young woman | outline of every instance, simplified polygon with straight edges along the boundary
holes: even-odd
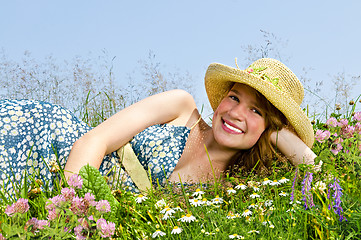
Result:
[[[207,125],[200,115],[192,96],[182,90],[173,90],[149,97],[119,112],[92,130],[66,110],[51,104],[33,101],[14,101],[6,100],[1,102],[0,123],[0,167],[3,172],[1,176],[5,190],[11,190],[9,179],[19,180],[25,170],[30,173],[39,172],[43,178],[52,179],[51,169],[57,156],[67,177],[78,172],[82,166],[89,164],[99,169],[102,174],[107,174],[113,169],[113,177],[120,179],[127,189],[133,191],[144,190],[150,186],[147,182],[150,176],[154,183],[164,184],[166,180],[173,182],[184,182],[195,183],[212,179],[212,167],[217,176],[233,166],[258,167],[268,167],[273,153],[277,149],[287,156],[295,165],[302,163],[313,164],[315,155],[310,149],[314,139],[313,130],[309,120],[300,107],[303,97],[303,88],[297,77],[284,65],[275,59],[259,59],[245,70],[230,67],[220,64],[211,64],[206,72],[205,85],[209,100],[214,111],[212,126]]]

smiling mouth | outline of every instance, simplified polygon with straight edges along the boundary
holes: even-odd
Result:
[[[239,129],[232,126],[225,121],[223,119],[223,126],[224,128],[227,132],[240,134],[244,133],[243,131]]]

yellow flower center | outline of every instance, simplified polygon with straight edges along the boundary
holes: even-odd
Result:
[[[186,217],[188,217],[188,218],[192,216],[191,214],[187,214]]]

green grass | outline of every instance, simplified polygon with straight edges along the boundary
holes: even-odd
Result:
[[[49,199],[62,194],[62,189],[69,189],[68,185],[60,186],[59,181],[51,191],[45,182],[39,182],[36,175],[26,176],[30,183],[17,185],[18,198],[28,199],[29,210],[9,216],[3,212],[16,200],[0,195],[0,232],[7,239],[41,239],[45,238],[64,239],[74,239],[74,229],[81,224],[78,220],[83,219],[83,225],[88,228],[82,231],[82,235],[91,239],[101,239],[101,228],[95,223],[101,218],[114,223],[113,239],[151,239],[154,233],[165,233],[155,238],[166,239],[230,239],[230,235],[235,239],[304,239],[361,239],[361,166],[360,135],[355,133],[351,135],[343,134],[345,127],[330,127],[320,120],[314,123],[314,130],[330,131],[331,136],[321,142],[316,141],[313,150],[318,156],[316,162],[323,161],[322,170],[316,173],[310,166],[301,165],[297,169],[284,160],[275,161],[269,174],[258,174],[254,172],[237,172],[211,183],[200,185],[167,186],[163,189],[155,189],[148,193],[145,200],[137,203],[141,196],[128,192],[123,189],[109,189],[104,178],[95,170],[88,167],[83,168],[80,175],[83,179],[82,189],[74,188],[75,197],[84,198],[86,193],[93,193],[97,202],[105,198],[110,204],[112,212],[102,212],[88,205],[85,212],[79,213],[70,200],[56,207],[57,217],[47,222],[48,226],[38,229],[26,223],[32,218],[47,220],[49,213]],[[342,210],[337,214],[332,207],[335,193],[331,186],[336,180],[342,189],[341,204]],[[356,126],[357,121],[352,119],[352,112],[345,116],[331,114],[338,119],[348,119],[348,126]],[[305,193],[302,189],[305,175],[313,172],[313,179]],[[337,146],[338,141],[343,148],[336,155],[332,152]],[[198,187],[203,193],[201,197],[193,196]],[[171,234],[175,227],[183,231],[178,234]],[[267,177],[274,185],[263,185]],[[99,116],[104,119],[102,110],[95,121],[100,122]],[[236,188],[243,184],[248,187],[244,190]],[[184,216],[194,221],[182,222]],[[169,218],[165,218],[166,212],[170,213],[174,211]],[[93,125],[88,115],[86,115],[89,125]],[[305,209],[304,197],[309,207]],[[202,201],[208,204],[197,206]],[[289,200],[294,194],[294,201]],[[345,218],[340,221],[340,214]],[[310,207],[312,200],[315,206]]]

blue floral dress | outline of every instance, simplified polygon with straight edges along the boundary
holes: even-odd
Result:
[[[31,100],[0,100],[0,188],[3,193],[12,195],[14,192],[13,183],[22,181],[25,172],[29,178],[39,178],[48,183],[51,188],[56,175],[53,170],[57,163],[64,167],[72,146],[75,141],[92,128],[77,118],[68,110],[56,105],[44,102]],[[165,124],[152,126],[135,136],[131,142],[134,151],[144,168],[151,173],[154,186],[164,184],[173,171],[184,149],[189,134],[190,128]],[[99,169],[102,174],[109,176],[109,183],[114,184],[115,180],[119,183],[129,191],[138,192],[138,190],[126,172],[121,166],[117,154],[113,152],[105,157]]]

